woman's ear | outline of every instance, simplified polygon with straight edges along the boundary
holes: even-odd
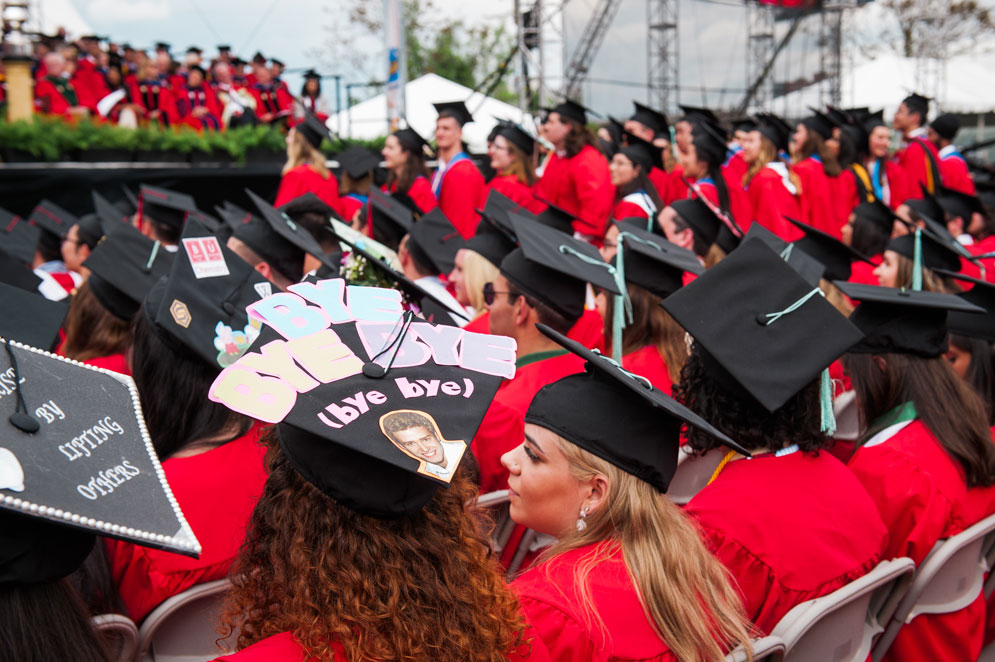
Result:
[[[887,363],[884,358],[880,356],[874,355],[872,359],[880,371],[885,374],[887,373]]]
[[[594,512],[604,505],[606,501],[608,492],[608,482],[606,477],[601,474],[597,474],[587,482],[587,496],[584,502],[584,506],[590,512]]]

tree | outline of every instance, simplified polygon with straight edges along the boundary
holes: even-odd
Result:
[[[880,0],[874,4],[883,9],[888,21],[882,29],[875,31],[873,38],[879,45],[908,57],[928,57],[940,59],[977,51],[979,43],[995,34],[995,19],[990,8],[975,0]]]

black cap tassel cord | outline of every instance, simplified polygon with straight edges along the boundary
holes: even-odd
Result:
[[[10,423],[15,427],[24,432],[30,434],[38,432],[40,428],[40,424],[38,420],[31,416],[25,401],[20,383],[20,376],[16,358],[10,346],[10,341],[6,339],[2,339],[14,373],[14,387],[16,399],[16,404],[15,411],[9,418]]]

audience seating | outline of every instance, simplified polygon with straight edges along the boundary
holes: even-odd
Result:
[[[109,662],[133,662],[139,645],[139,630],[133,621],[128,617],[118,614],[103,614],[92,617],[93,628],[106,647]]]
[[[203,662],[225,653],[217,643],[221,636],[217,632],[224,597],[232,585],[229,579],[223,579],[195,586],[165,601],[146,617],[139,631],[139,650],[137,661],[142,662]]]
[[[784,657],[785,645],[781,639],[775,636],[769,636],[762,638],[753,640],[754,656],[754,662],[783,662]],[[726,662],[747,662],[747,657],[745,650],[739,647],[726,656]]]

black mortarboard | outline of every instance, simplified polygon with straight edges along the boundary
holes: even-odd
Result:
[[[95,535],[56,525],[25,514],[19,514],[9,511],[0,511],[0,527],[5,532],[0,544],[0,587],[48,583],[64,578],[79,568],[91,551],[95,543]]]
[[[891,288],[836,281],[835,285],[850,298],[860,302],[849,318],[866,336],[848,351],[855,353],[904,353],[928,358],[939,356],[948,350],[947,311],[984,313],[985,310],[954,295],[938,292],[916,291],[904,288]]]
[[[633,164],[642,168],[642,172],[646,174],[654,167],[659,169],[663,169],[662,150],[654,145],[626,131],[628,144],[620,148],[620,153],[624,154]]]
[[[836,238],[812,226],[786,216],[786,219],[801,230],[805,236],[793,242],[796,249],[800,249],[819,262],[824,266],[824,277],[829,280],[849,280],[851,273],[851,265],[853,261],[861,261],[872,264],[868,258]]]
[[[696,198],[676,200],[669,205],[691,228],[695,235],[705,244],[709,246],[715,243],[720,229],[723,223],[702,200]]]
[[[409,127],[398,130],[393,134],[398,140],[405,151],[412,152],[418,154],[424,154],[429,147],[428,142],[418,133]]]
[[[814,108],[809,108],[814,114],[804,119],[800,122],[808,129],[814,131],[825,140],[831,138],[833,133],[834,123],[832,119],[824,113]]]
[[[889,207],[876,198],[873,202],[864,202],[859,204],[854,208],[853,213],[859,218],[866,220],[875,226],[886,235],[891,235],[896,217]]]
[[[528,217],[532,215],[528,211],[495,189],[491,189],[485,201],[484,209],[477,211],[481,216],[489,221],[494,228],[502,232],[512,241],[517,243],[517,238],[510,217],[511,212]]]
[[[528,133],[519,125],[508,122],[501,124],[497,135],[500,135],[520,149],[528,156],[532,155],[535,149],[535,138]]]
[[[956,279],[973,284],[971,289],[957,294],[960,298],[985,310],[986,314],[982,315],[958,311],[949,312],[947,322],[948,331],[952,334],[984,339],[991,343],[995,342],[995,284],[987,281],[944,270],[937,270],[938,274],[944,277]]]
[[[410,232],[414,219],[412,213],[404,204],[372,187],[369,194],[373,238],[389,247],[396,248],[404,235]]]
[[[775,148],[781,151],[787,151],[789,147],[789,143],[792,130],[791,126],[778,116],[771,114],[760,114],[757,116],[758,124],[756,130],[766,137],[774,144]]]
[[[508,338],[473,333],[416,320],[402,310],[398,292],[372,287],[346,287],[345,280],[337,279],[298,284],[293,289],[303,295],[319,290],[331,295],[349,315],[321,314],[311,305],[307,332],[295,328],[294,358],[319,379],[301,394],[287,383],[274,379],[258,353],[251,351],[214,381],[209,398],[266,423],[276,423],[282,450],[298,474],[339,504],[362,514],[384,519],[410,516],[420,511],[439,489],[447,486],[465,455],[502,378],[514,376],[514,342]],[[306,315],[305,300],[292,293],[279,293],[253,306],[253,315],[266,322],[259,344],[276,353],[286,344],[279,311],[270,320],[273,310],[288,306]],[[417,355],[422,358],[413,362],[404,358]]]
[[[191,46],[186,49],[186,53],[188,54],[193,53],[200,55],[203,51],[200,47],[195,46]]]
[[[921,234],[921,248],[922,266],[928,269],[942,268],[952,271],[958,271],[961,267],[960,255],[929,231],[923,230]],[[911,260],[915,259],[915,232],[893,238],[887,243],[886,250],[893,251]]]
[[[757,122],[755,118],[748,116],[742,116],[730,120],[733,132],[742,131],[748,132],[757,128]]]
[[[329,130],[325,124],[312,114],[308,113],[303,121],[293,128],[300,133],[310,145],[317,149],[319,148],[324,140],[331,140],[331,135]]]
[[[1,419],[3,446],[0,454],[0,508],[62,526],[196,557],[202,550],[169,487],[142,418],[137,389],[130,378],[11,342],[0,358],[13,368],[26,411],[18,411],[18,398],[4,398]],[[16,545],[6,530],[0,548],[9,550],[8,544]]]
[[[174,255],[152,240],[137,232],[117,232],[107,236],[94,250],[83,264],[91,273],[88,282],[95,297],[113,316],[125,321],[130,321],[138,310],[146,296],[159,279],[169,273]]]
[[[304,71],[303,77],[305,80],[316,79],[320,80],[321,75],[316,72],[313,68]]]
[[[466,107],[464,101],[453,101],[449,102],[432,103],[437,112],[439,117],[450,117],[456,120],[461,127],[468,123],[473,122],[473,117]]]
[[[231,50],[231,46],[227,44],[222,44],[217,46],[217,50],[221,53],[230,52]]]
[[[581,104],[575,101],[567,99],[555,106],[546,110],[551,113],[555,112],[563,117],[574,120],[583,125],[587,125],[587,108]]]
[[[919,113],[923,124],[924,124],[928,113],[930,98],[919,94],[915,92],[913,92],[902,101],[911,112]]]
[[[228,366],[252,344],[259,326],[248,321],[246,306],[272,293],[272,286],[255,269],[224,246],[199,222],[191,219],[184,229],[180,245],[168,277],[160,280],[145,299],[145,312],[154,326],[168,342],[175,341],[213,367]]]
[[[944,223],[945,219],[945,211],[936,196],[931,193],[924,185],[920,183],[922,197],[908,200],[904,203],[919,216],[927,220],[927,218],[940,223]]]
[[[299,257],[301,267],[298,274],[283,274],[295,283],[303,277],[303,257],[306,252],[331,268],[337,266],[332,263],[308,230],[296,223],[285,213],[278,210],[250,190],[245,188],[246,193],[256,206],[265,225],[258,225],[251,222],[243,225],[241,229],[235,232],[235,236],[247,244],[263,257],[296,263]]]
[[[743,239],[744,241],[755,238],[760,240],[777,253],[807,282],[814,286],[818,285],[825,271],[825,266],[820,262],[803,251],[794,249],[794,245],[785,241],[758,223],[753,223]]]
[[[576,216],[539,195],[535,195],[536,199],[545,204],[546,208],[540,213],[535,216],[535,220],[541,224],[567,234],[572,235],[574,231],[573,228],[573,222]],[[517,212],[520,216],[529,216],[524,210]]]
[[[37,292],[42,279],[34,273],[30,266],[19,260],[10,256],[0,248],[0,283],[5,283],[30,292]]]
[[[725,161],[728,149],[724,136],[719,133],[714,126],[706,122],[694,124],[692,135],[692,141],[698,155],[704,160],[716,165],[720,165]]]
[[[360,145],[352,145],[336,157],[344,171],[353,179],[359,179],[367,175],[378,166],[381,160],[380,155]]]
[[[587,282],[616,294],[621,293],[615,279],[615,268],[603,261],[597,250],[591,245],[523,216],[512,213],[511,217],[521,248],[510,253],[501,263],[500,272],[524,293],[542,302],[566,317],[575,320],[583,314]]]
[[[252,62],[258,64],[262,64],[266,62],[266,57],[258,50],[252,57]]]
[[[29,217],[29,222],[42,230],[55,235],[61,239],[65,239],[70,228],[77,223],[78,219],[71,213],[46,199],[38,203]]]
[[[0,209],[0,249],[15,259],[27,265],[32,265],[40,233],[40,229],[21,218],[5,210]]]
[[[492,225],[490,221],[485,218],[484,222],[480,223],[474,236],[467,240],[463,248],[477,253],[490,262],[494,267],[498,267],[504,258],[516,248],[516,243],[503,231]]]
[[[164,51],[169,52],[171,49],[169,43],[160,41],[155,43],[155,51]]]
[[[314,193],[310,191],[296,197],[276,208],[277,211],[286,214],[292,220],[296,222],[301,215],[308,214],[315,214],[323,216],[326,220],[330,218],[334,218],[341,221],[341,216],[329,205],[320,198]]]
[[[702,121],[715,124],[719,124],[719,119],[712,110],[706,108],[683,105],[679,105],[683,115],[682,119],[689,122],[694,123]]]
[[[662,134],[667,134],[669,127],[667,118],[664,114],[649,107],[637,101],[633,101],[635,111],[630,119],[636,121],[650,129],[657,135]]]
[[[138,202],[139,210],[143,216],[147,216],[157,221],[178,229],[181,228],[191,214],[197,211],[196,205],[193,198],[186,194],[148,185],[141,185]]]
[[[963,218],[966,228],[969,224],[974,213],[984,214],[983,206],[978,196],[946,187],[941,185],[936,194],[936,200],[950,219]],[[943,215],[932,220],[943,221]]]
[[[284,62],[275,57],[271,57],[269,62],[273,65],[278,66],[282,68],[286,66],[285,65]]]
[[[439,274],[448,274],[454,269],[456,253],[465,246],[465,241],[440,208],[436,207],[416,221],[410,230],[408,244],[409,250],[420,252],[422,260],[427,259]]]
[[[860,122],[866,133],[869,136],[873,129],[880,126],[887,126],[883,117],[884,110],[879,108],[879,110],[869,114],[862,118]]]
[[[125,199],[118,203],[123,205],[125,209],[125,213],[129,215],[134,215],[138,210],[139,201],[138,196],[128,187],[124,185],[120,187]]]
[[[694,253],[669,242],[661,237],[629,223],[616,223],[620,231],[617,240],[617,251],[611,263],[617,268],[622,261],[625,281],[640,286],[662,299],[668,296],[682,287],[685,271],[697,275],[705,270]]]
[[[544,334],[586,361],[584,372],[567,376],[540,389],[534,397],[524,418],[525,422],[549,429],[572,443],[651,485],[664,493],[676,471],[682,426],[686,423],[702,430],[739,452],[749,455],[746,450],[691,411],[651,385],[643,378],[620,368],[618,364],[540,323],[537,328]]]
[[[728,257],[662,302],[664,307],[693,337],[704,350],[718,377],[733,394],[749,395],[772,413],[815,379],[831,363],[862,337],[861,332],[821,296],[821,291],[803,279],[779,256],[760,240],[747,240]]]
[[[67,303],[48,300],[37,292],[31,292],[19,287],[0,282],[0,306],[7,311],[16,311],[16,314],[0,315],[0,337],[23,343],[30,346],[45,350],[51,350],[59,339],[59,331],[68,311]]]
[[[85,244],[92,250],[102,238],[104,234],[102,224],[96,213],[88,213],[79,217],[77,222],[79,242]]]
[[[946,113],[938,116],[930,123],[930,127],[941,137],[949,141],[953,141],[960,127],[960,119],[955,115],[950,113]]]

